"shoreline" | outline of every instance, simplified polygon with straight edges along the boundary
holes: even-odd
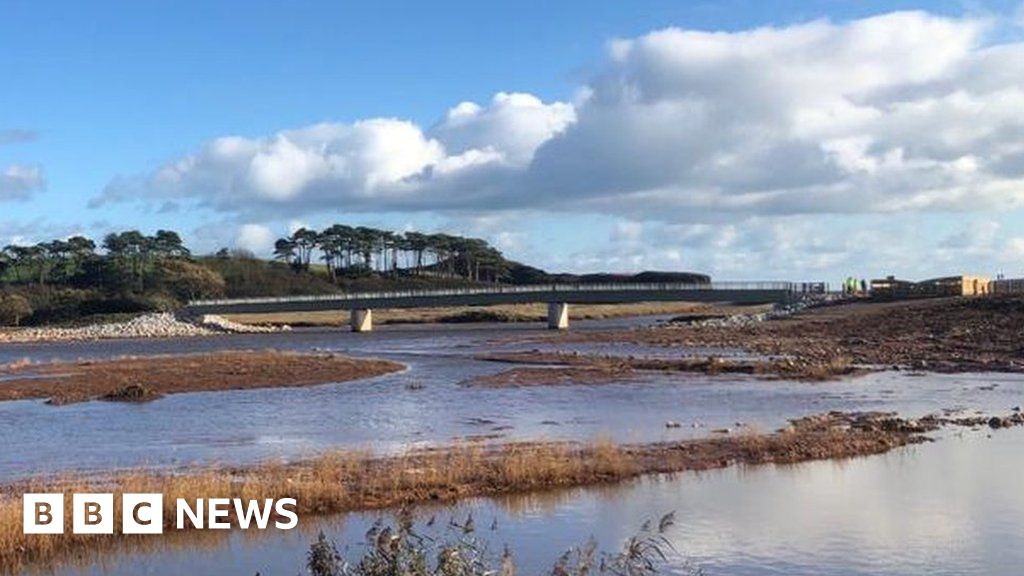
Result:
[[[378,456],[357,452],[335,452],[292,464],[269,463],[247,467],[201,468],[176,473],[122,472],[86,481],[67,475],[48,480],[26,480],[4,486],[0,500],[0,572],[13,572],[31,565],[59,562],[89,549],[108,550],[141,537],[118,534],[112,537],[65,534],[57,536],[26,536],[21,533],[21,494],[29,492],[62,492],[69,501],[71,493],[93,490],[98,486],[117,495],[128,492],[165,494],[165,525],[172,528],[176,498],[216,497],[256,499],[296,498],[299,517],[385,509],[428,503],[445,503],[464,499],[617,483],[649,475],[718,469],[734,465],[791,464],[815,460],[841,459],[886,453],[900,447],[933,441],[928,434],[947,426],[978,426],[987,423],[993,428],[1023,425],[1024,417],[1018,412],[1002,418],[929,416],[917,419],[901,418],[891,413],[830,413],[793,419],[788,427],[772,433],[735,435],[635,445],[607,443],[526,442],[492,446],[461,444],[411,451],[397,456]],[[171,529],[163,537],[182,533]]]
[[[164,396],[179,393],[310,386],[370,378],[404,370],[406,365],[382,359],[350,358],[341,355],[271,351],[224,351],[209,353],[136,357],[37,364],[17,363],[0,368],[0,402],[33,399],[46,399],[48,404],[58,405],[97,400],[135,402],[154,400]]]

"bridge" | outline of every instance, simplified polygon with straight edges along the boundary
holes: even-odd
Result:
[[[307,296],[205,300],[191,301],[185,310],[194,314],[237,314],[336,310],[349,311],[352,330],[356,332],[372,331],[372,309],[420,308],[509,304],[544,303],[548,305],[548,328],[553,329],[568,329],[570,304],[613,304],[661,301],[722,302],[751,304],[781,302],[803,293],[823,291],[825,285],[817,283],[768,282],[715,282],[709,283],[554,284],[513,286],[505,285],[466,288],[335,294]]]

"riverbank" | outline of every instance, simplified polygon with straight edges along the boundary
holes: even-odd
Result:
[[[739,349],[774,359],[772,364],[792,374],[821,372],[827,376],[833,366],[850,366],[862,369],[920,370],[944,373],[973,372],[1024,372],[1024,353],[1020,347],[1021,328],[1024,324],[1024,296],[989,296],[890,302],[859,302],[806,309],[790,316],[759,322],[730,324],[677,322],[642,329],[571,333],[547,336],[546,341],[582,343],[629,343],[649,346]]]
[[[23,482],[3,488],[0,500],[0,571],[14,571],[28,564],[57,561],[86,549],[107,546],[140,537],[74,535],[26,536],[21,533],[21,494],[31,492],[63,492],[69,501],[71,492],[95,490],[98,485],[115,494],[115,504],[122,493],[164,493],[164,519],[170,529],[175,517],[174,506],[177,498],[217,497],[255,499],[296,498],[299,516],[396,507],[415,504],[617,482],[643,475],[720,468],[735,464],[781,464],[884,453],[895,448],[927,441],[927,434],[950,422],[939,416],[910,420],[883,413],[831,413],[794,420],[785,429],[769,434],[740,434],[686,441],[637,445],[546,443],[521,443],[492,447],[464,444],[450,447],[412,451],[397,456],[379,457],[357,452],[333,453],[295,464],[267,464],[244,468],[199,469],[163,474],[141,471],[94,479],[63,478]],[[1010,415],[1006,421],[1018,425],[1024,418]]]
[[[375,359],[354,359],[331,354],[308,354],[267,351],[233,351],[206,354],[133,357],[99,361],[62,362],[35,364],[26,362],[0,367],[0,401],[32,399],[46,399],[49,404],[59,405],[92,400],[127,401],[132,402],[145,401],[176,393],[308,386],[373,377],[405,369],[403,364]]]

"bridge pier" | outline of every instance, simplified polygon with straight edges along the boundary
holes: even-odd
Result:
[[[568,303],[548,302],[548,314],[547,319],[548,329],[555,330],[564,330],[569,328],[569,320],[568,313],[569,307]]]
[[[372,321],[372,309],[351,309],[350,325],[353,332],[369,332],[373,330]]]

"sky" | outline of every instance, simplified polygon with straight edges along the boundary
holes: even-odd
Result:
[[[197,253],[238,246],[267,256],[274,239],[302,226],[321,228],[336,222],[401,230],[444,231],[484,237],[513,258],[556,271],[695,270],[723,279],[836,280],[847,276],[920,278],[960,273],[1024,275],[1024,5],[1019,1],[754,1],[372,2],[0,1],[0,245],[131,229],[178,229]]]

